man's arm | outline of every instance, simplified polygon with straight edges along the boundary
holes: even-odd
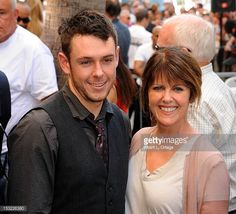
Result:
[[[0,71],[0,155],[2,152],[2,142],[5,131],[5,129],[9,120],[11,116],[11,100],[10,89],[8,80],[6,76],[3,72]]]
[[[139,46],[135,54],[134,61],[134,70],[135,74],[136,74],[140,77],[142,76],[144,69],[146,63],[145,56],[144,52],[146,51],[145,48],[147,46],[143,45],[140,45],[142,46]]]
[[[8,80],[6,76],[3,72],[0,71],[0,122],[4,129],[5,129],[6,126],[11,116],[11,100],[10,89]]]
[[[135,60],[134,63],[134,70],[135,74],[137,74],[140,78],[142,76],[144,69],[145,63],[146,62],[142,61]]]
[[[56,130],[51,120],[45,111],[41,110],[35,110],[37,111],[32,111],[25,116],[11,133],[9,137],[8,147],[9,149],[9,171],[8,194],[8,205],[17,205],[26,206],[28,213],[50,213],[51,206],[53,199],[55,166],[56,162],[58,145],[56,134]]]
[[[45,99],[49,96],[58,91],[57,79],[53,57],[50,51],[44,44],[40,44],[34,51],[34,56],[30,70],[30,76],[27,83],[27,88],[33,97],[38,100],[41,101]]]

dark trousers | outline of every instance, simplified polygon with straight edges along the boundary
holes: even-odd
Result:
[[[3,153],[5,154],[1,154],[1,166],[2,168],[0,172],[0,206],[2,205],[6,205],[6,201],[7,185],[7,177],[6,177],[8,173],[7,158],[7,153]]]

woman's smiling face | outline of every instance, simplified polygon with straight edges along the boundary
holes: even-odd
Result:
[[[157,122],[158,126],[171,127],[175,126],[180,126],[184,125],[187,121],[187,114],[188,108],[190,101],[190,90],[183,81],[168,82],[165,78],[157,78],[148,90],[149,106],[151,112]]]

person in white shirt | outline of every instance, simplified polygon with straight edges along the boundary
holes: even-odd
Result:
[[[16,8],[16,0],[0,0],[0,59],[0,68],[6,75],[9,81],[11,96],[11,102],[12,112],[10,120],[6,128],[6,133],[9,133],[12,128],[16,125],[23,115],[36,106],[44,99],[58,90],[55,68],[52,55],[48,47],[36,36],[27,30],[18,25],[17,24],[18,11]],[[3,143],[2,153],[7,153],[6,139]]]
[[[158,38],[160,29],[161,29],[161,26],[155,26],[152,31],[152,42],[143,44],[144,45],[139,46],[136,52],[134,60],[134,71],[137,75],[141,77],[144,69],[144,67],[146,63],[152,55],[154,53]]]
[[[139,9],[135,14],[137,22],[129,28],[130,33],[131,37],[131,42],[130,47],[128,52],[129,64],[128,64],[130,69],[133,69],[134,67],[134,57],[138,47],[143,44],[151,42],[151,36],[152,34],[145,29],[149,23],[148,12],[145,8],[139,8]]]
[[[230,88],[214,73],[211,61],[215,54],[215,39],[214,26],[209,22],[197,16],[188,14],[182,14],[182,15],[171,17],[165,21],[160,32],[158,40],[158,44],[160,47],[167,46],[178,46],[190,52],[194,56],[202,70],[202,97],[198,108],[196,109],[192,106],[189,107],[188,118],[189,123],[201,134],[211,134],[217,138],[220,143],[217,147],[222,153],[230,173],[231,184],[230,195],[230,204],[229,211],[236,210],[236,161],[234,157],[236,149],[236,140],[235,136],[236,132],[236,101]],[[223,144],[221,143],[222,137],[225,140]]]

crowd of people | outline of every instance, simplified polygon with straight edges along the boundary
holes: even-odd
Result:
[[[0,211],[20,208],[27,213],[89,213],[166,214],[170,213],[199,214],[215,213],[220,214],[236,214],[236,98],[233,92],[215,72],[223,68],[234,69],[232,61],[236,31],[234,12],[225,14],[221,20],[217,13],[208,12],[201,3],[188,10],[182,8],[179,15],[171,1],[164,1],[164,10],[160,11],[159,5],[138,1],[122,4],[117,0],[106,0],[104,13],[89,9],[80,10],[74,15],[63,20],[58,29],[61,46],[61,50],[54,56],[41,38],[43,31],[43,6],[41,0],[0,0],[0,103],[0,139],[1,143],[0,180]],[[55,66],[55,57],[67,79],[62,88],[58,88]],[[220,29],[220,20],[224,25],[224,29]]]

